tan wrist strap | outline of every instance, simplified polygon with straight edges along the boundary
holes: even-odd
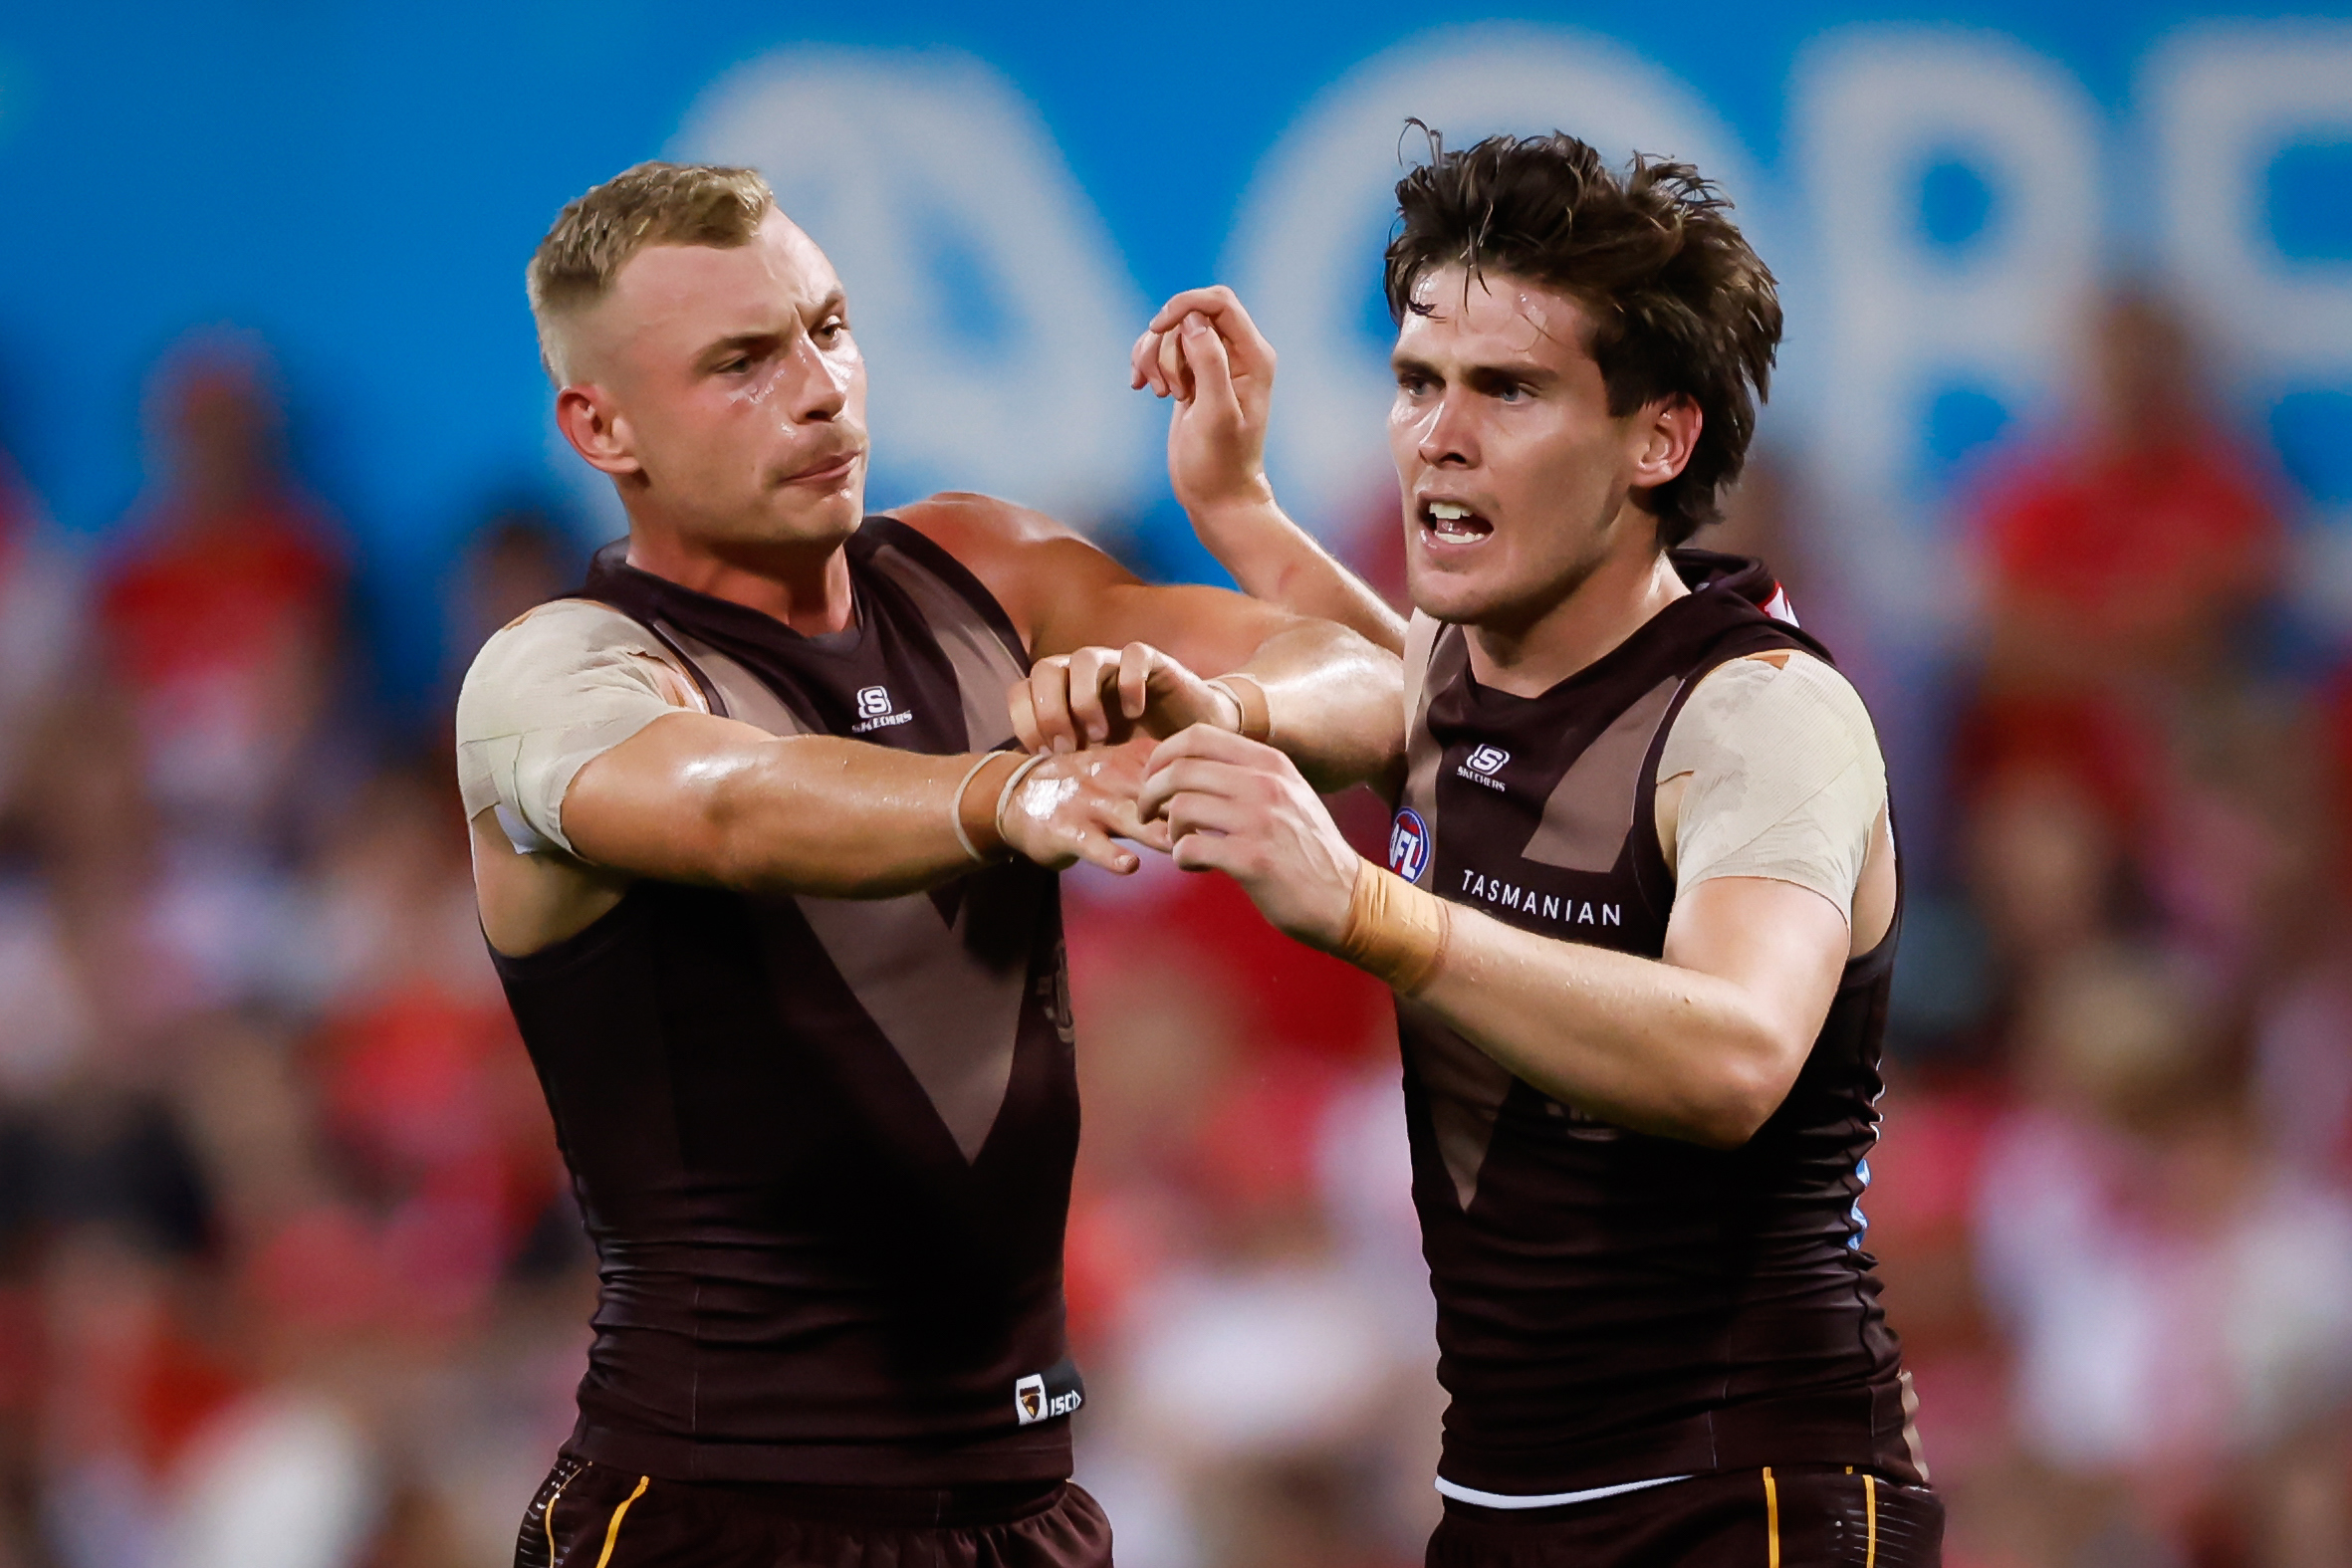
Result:
[[[997,752],[984,755],[969,768],[958,786],[951,815],[959,844],[976,863],[987,863],[1005,854],[1005,840],[998,823],[999,805],[1011,778],[1023,770],[1026,761],[1020,753]]]
[[[1337,956],[1388,983],[1399,995],[1410,997],[1426,986],[1442,966],[1450,936],[1451,908],[1445,901],[1366,861],[1360,861]]]
[[[1005,779],[996,797],[991,820],[999,842],[1010,847],[1003,825],[1006,812],[1028,775],[1050,760],[1055,754],[1048,752],[1041,752],[1023,759]]]
[[[1269,698],[1264,687],[1255,677],[1243,672],[1233,672],[1205,683],[1232,698],[1238,713],[1238,731],[1244,738],[1263,743],[1271,743],[1273,731]]]

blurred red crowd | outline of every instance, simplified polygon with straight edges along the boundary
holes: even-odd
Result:
[[[155,484],[96,555],[67,550],[20,482],[0,492],[0,1568],[200,1568],[217,1563],[404,1568],[498,1560],[569,1419],[594,1287],[536,1085],[481,949],[440,707],[423,733],[388,718],[369,688],[349,544],[296,478],[269,363],[250,342],[204,337],[157,369]],[[2290,494],[2208,407],[2187,333],[2156,299],[2126,293],[2100,314],[2078,417],[1991,452],[1957,491],[1977,596],[1960,653],[1927,665],[1880,656],[1793,467],[1765,453],[1712,546],[1764,554],[1855,673],[1887,730],[1911,891],[1884,1131],[1863,1209],[1921,1396],[1927,1456],[1952,1504],[1954,1568],[2331,1564],[2352,1561],[2352,943],[2343,892],[2352,863],[2352,678],[2333,673],[2324,636],[2283,638],[2296,521]],[[1066,916],[1086,1117],[1066,1280],[1087,1397],[1080,1476],[1106,1500],[1132,1568],[1377,1568],[1419,1560],[1441,1411],[1386,994],[1352,971],[1275,938],[1230,884],[1153,864],[1133,880],[1072,875]],[[490,629],[574,580],[586,551],[548,514],[510,507],[487,518],[451,570],[443,631],[451,680]],[[1359,792],[1341,805],[1360,844],[1385,838],[1384,808]]]

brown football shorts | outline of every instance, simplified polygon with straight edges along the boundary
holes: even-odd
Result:
[[[681,1482],[647,1476],[566,1455],[559,1457],[525,1515],[514,1563],[520,1568],[1111,1568],[1111,1528],[1094,1498],[1072,1482],[1028,1482],[938,1490]]]
[[[1944,1507],[1933,1490],[1840,1466],[1729,1471],[1549,1508],[1505,1511],[1447,1499],[1446,1512],[1428,1544],[1427,1568],[1941,1568]]]

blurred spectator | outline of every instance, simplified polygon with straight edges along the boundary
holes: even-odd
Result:
[[[2215,421],[2187,327],[2160,295],[2126,286],[2099,303],[2088,346],[2088,406],[2074,428],[1997,464],[1980,525],[1988,579],[1987,686],[2002,697],[2067,699],[2159,679],[2195,684],[2232,659],[2248,613],[2275,592],[2284,540],[2264,468]]]
[[[206,336],[189,342],[159,369],[153,398],[163,479],[126,524],[99,588],[99,623],[107,650],[134,700],[151,788],[167,812],[195,827],[264,836],[284,831],[283,813],[308,801],[289,793],[351,649],[344,622],[350,568],[337,530],[286,467],[284,415],[267,361],[249,341]]]
[[[2051,1511],[2034,1530],[2045,1542],[2144,1539],[2144,1550],[2191,1550],[2240,1533],[2252,1517],[2235,1491],[2241,1472],[2339,1408],[2352,1382],[2352,1198],[2285,1167],[2260,1141],[2219,1021],[2191,979],[2147,950],[2107,948],[2081,953],[2044,979],[2019,1025],[2027,1103],[1996,1130],[1981,1170],[1978,1248],[1989,1298],[2015,1338],[2015,1428],[2021,1451],[2048,1473]]]
[[[79,564],[61,545],[11,460],[0,452],[0,802],[16,803],[29,760],[29,741],[40,733],[74,674],[76,662],[87,654]]]
[[[1978,532],[1987,591],[1982,663],[1948,750],[1964,909],[1930,901],[1934,961],[1955,919],[1977,933],[1973,1048],[1903,1075],[1874,1165],[1872,1236],[1923,1399],[1922,1432],[1953,1508],[1952,1560],[2053,1567],[2298,1565],[2344,1560],[2352,1324],[2352,974],[2337,859],[2350,794],[2333,793],[2309,700],[2263,663],[2257,616],[2275,600],[2285,539],[2265,470],[2211,414],[2186,331],[2153,294],[2126,288],[2099,311],[2090,346],[2090,407],[2072,429],[1995,461]]]
[[[2073,426],[1994,460],[1977,533],[1986,584],[1986,622],[1981,682],[1953,746],[1960,792],[1999,804],[2012,771],[2072,781],[2078,802],[2106,819],[2091,835],[2125,839],[2149,894],[2176,905],[2184,941],[2207,943],[2220,966],[2247,963],[2258,881],[2271,854],[2244,786],[2274,781],[2291,796],[2299,758],[2276,722],[2264,718],[2250,617],[2276,596],[2285,541],[2265,469],[2214,417],[2186,326],[2157,294],[2129,286],[2110,294],[2093,317],[2088,352],[2088,405]],[[1993,913],[2017,948],[2035,940],[2004,917],[2033,915],[2022,903]]]
[[[140,782],[153,807],[157,844],[149,873],[158,879],[146,924],[184,1007],[229,1005],[299,992],[301,917],[294,898],[294,864],[328,809],[353,784],[356,705],[350,701],[349,569],[336,528],[290,473],[284,450],[284,417],[268,363],[255,344],[229,336],[198,336],[158,368],[151,401],[162,477],[127,521],[97,584],[97,632],[130,707]]]

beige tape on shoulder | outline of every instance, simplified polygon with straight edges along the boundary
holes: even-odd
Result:
[[[1659,779],[1690,775],[1674,824],[1676,884],[1684,889],[1716,876],[1758,876],[1807,886],[1848,912],[1886,792],[1884,766],[1867,711],[1849,684],[1826,664],[1801,654],[1779,666],[1758,659],[1734,660],[1707,676],[1686,704],[1660,756]]]
[[[477,655],[461,688],[455,719],[457,753],[470,816],[495,799],[511,839],[523,852],[571,848],[561,826],[561,804],[576,775],[590,761],[632,737],[647,724],[686,705],[693,685],[660,650],[658,640],[621,613],[591,601],[562,600],[538,608],[493,635]]]

